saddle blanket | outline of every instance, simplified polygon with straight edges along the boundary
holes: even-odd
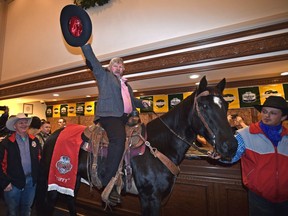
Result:
[[[70,195],[74,197],[74,190],[76,182],[76,177],[78,169],[78,157],[81,144],[83,142],[81,136],[82,133],[87,126],[73,124],[69,124],[60,134],[57,139],[51,161],[48,180],[48,191],[56,190],[63,194]]]

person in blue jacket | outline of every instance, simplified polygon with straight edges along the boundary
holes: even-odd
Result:
[[[288,164],[288,129],[283,126],[282,122],[287,119],[288,111],[288,106],[286,101],[283,97],[277,96],[269,96],[266,100],[263,105],[257,105],[253,106],[261,113],[261,120],[237,131],[235,136],[238,142],[238,146],[236,154],[232,159],[231,163],[238,162],[241,158],[242,181],[248,190],[249,210],[249,216],[286,216],[288,213],[288,174],[287,170]],[[215,159],[219,159],[219,156],[209,155]],[[243,121],[240,117],[238,121]]]

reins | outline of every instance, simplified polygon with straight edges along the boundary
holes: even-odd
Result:
[[[172,133],[178,138],[187,144],[192,147],[206,156],[208,151],[199,147],[194,143],[196,142],[193,142],[191,143],[186,140],[182,137],[169,127],[159,115],[153,111],[153,112],[159,119],[167,128],[171,133]]]
[[[214,133],[212,131],[205,120],[199,109],[198,100],[200,97],[209,95],[209,91],[206,90],[196,96],[195,96],[192,110],[196,110],[199,117],[201,121],[204,125],[207,130],[212,137],[214,142],[215,137]],[[202,153],[203,155],[200,156],[208,156],[208,150],[203,149],[199,147],[193,142],[191,143],[186,140],[169,127],[159,115],[153,111],[153,112],[166,127],[172,133],[178,138],[187,144],[191,147],[192,147],[196,150]]]

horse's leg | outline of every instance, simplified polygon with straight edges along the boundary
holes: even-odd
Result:
[[[74,191],[74,197],[70,196],[67,196],[67,205],[70,215],[71,216],[75,216],[77,215],[76,206],[76,200],[77,194],[79,190],[81,181],[81,178],[78,174],[76,178],[76,183]]]
[[[47,182],[43,179],[39,178],[38,182],[37,183],[35,199],[35,204],[37,215],[38,216],[43,216],[45,213],[46,208],[46,204],[47,186]]]
[[[141,216],[160,216],[161,214],[161,201],[157,198],[150,197],[142,198],[140,197],[142,212]]]
[[[56,191],[48,191],[47,194],[47,207],[45,211],[45,216],[52,216],[53,214],[56,203],[58,196],[58,192]]]
[[[77,214],[75,205],[75,201],[76,197],[73,197],[69,195],[68,194],[65,198],[67,203],[67,205],[69,212],[70,216],[76,216]]]

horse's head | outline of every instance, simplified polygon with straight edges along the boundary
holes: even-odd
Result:
[[[230,126],[227,120],[227,116],[228,104],[224,99],[222,95],[224,88],[225,88],[226,80],[224,79],[218,83],[215,87],[207,87],[207,81],[205,75],[201,80],[199,86],[193,95],[194,95],[193,109],[191,118],[191,124],[194,131],[198,134],[202,136],[214,147],[214,151],[221,155],[223,159],[229,160],[235,155],[238,145]]]

